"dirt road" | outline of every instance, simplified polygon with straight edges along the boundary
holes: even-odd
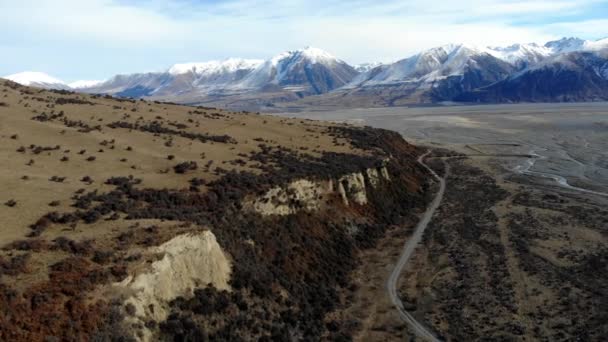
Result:
[[[397,309],[403,320],[411,327],[413,331],[418,337],[431,341],[439,341],[428,329],[414,318],[410,313],[405,310],[397,291],[397,284],[402,272],[413,253],[416,247],[421,240],[425,230],[433,215],[439,206],[444,196],[446,185],[445,179],[438,175],[424,163],[424,158],[432,151],[430,151],[419,157],[418,162],[426,168],[440,183],[440,188],[432,202],[428,207],[426,211],[417,225],[412,236],[407,242],[404,247],[401,256],[387,282],[387,291],[392,303]],[[449,165],[446,164],[446,178],[449,173]]]

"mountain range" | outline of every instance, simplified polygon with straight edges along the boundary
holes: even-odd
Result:
[[[353,66],[320,49],[308,47],[304,49],[284,52],[268,60],[234,59],[197,63],[177,64],[162,72],[138,73],[114,76],[104,81],[81,81],[68,84],[42,73],[28,72],[4,77],[25,85],[58,89],[69,89],[81,92],[107,94],[123,97],[148,98],[190,104],[205,104],[235,108],[265,108],[277,106],[335,105],[346,106],[390,106],[451,101],[488,103],[517,102],[593,101],[608,100],[608,39],[592,41],[575,38],[564,38],[544,44],[517,44],[506,47],[485,47],[462,44],[450,44],[430,49],[393,63],[370,63]]]

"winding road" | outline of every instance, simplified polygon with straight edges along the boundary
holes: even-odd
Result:
[[[418,337],[431,341],[440,341],[428,329],[414,318],[410,313],[406,311],[400,298],[397,291],[397,284],[402,272],[413,253],[416,247],[421,240],[425,230],[433,215],[439,206],[444,196],[446,185],[446,181],[424,163],[424,158],[432,152],[430,150],[418,158],[418,162],[430,172],[440,183],[440,188],[432,202],[428,207],[426,211],[417,225],[413,234],[407,242],[404,247],[401,255],[387,282],[387,291],[391,301],[398,311],[402,319],[410,326],[412,330]],[[446,167],[446,179],[449,172],[449,165],[445,163]]]

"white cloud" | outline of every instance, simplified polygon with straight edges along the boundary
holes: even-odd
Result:
[[[144,43],[167,40],[174,36],[189,33],[189,27],[160,13],[145,8],[122,5],[106,0],[61,0],[57,1],[49,0],[20,0],[4,7],[0,13],[0,18],[3,26],[10,26],[42,35],[56,35],[70,39],[96,39],[112,44],[125,42],[134,43]]]
[[[595,19],[593,20],[588,20],[572,22],[561,22],[548,25],[546,29],[563,35],[572,36],[588,37],[592,39],[608,38],[608,23],[608,19]]]

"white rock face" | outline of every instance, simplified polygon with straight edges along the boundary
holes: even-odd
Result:
[[[347,199],[352,201],[360,205],[364,205],[368,203],[366,188],[365,183],[365,179],[362,173],[354,173],[342,177],[339,181],[343,186],[346,193]]]
[[[293,214],[301,210],[314,211],[321,209],[327,197],[333,195],[339,195],[345,205],[350,205],[350,203],[355,203],[359,205],[364,205],[368,203],[366,181],[373,188],[377,188],[382,180],[391,181],[386,167],[380,168],[371,168],[358,173],[354,173],[345,175],[336,180],[332,179],[320,181],[313,181],[302,179],[294,181],[286,187],[277,187],[270,190],[262,196],[249,201],[245,203],[245,207],[266,216],[271,215],[278,215],[283,216]]]
[[[253,210],[264,215],[287,215],[292,214],[300,209],[309,210],[318,210],[320,206],[320,196],[327,194],[332,185],[325,182],[313,182],[303,179],[290,183],[285,190],[279,187],[269,190],[265,195],[253,202]]]
[[[152,263],[147,271],[127,278],[123,281],[114,285],[119,292],[126,293],[127,298],[125,304],[132,304],[135,308],[135,316],[126,318],[127,323],[138,323],[142,324],[152,319],[158,322],[165,320],[168,315],[168,302],[180,296],[188,297],[193,295],[193,290],[211,284],[221,290],[230,290],[228,283],[230,278],[231,268],[231,263],[219,245],[213,233],[208,231],[198,234],[186,234],[178,236],[158,247],[152,249],[149,253],[163,255],[161,259]],[[152,332],[145,328],[141,332],[143,336],[135,336],[142,341],[148,341],[153,340]]]

